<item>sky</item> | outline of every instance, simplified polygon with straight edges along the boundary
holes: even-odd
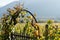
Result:
[[[47,17],[45,18],[59,18],[60,16],[60,0],[19,0],[20,3],[24,3],[24,7],[27,8],[29,9],[27,10],[30,10],[33,14],[34,12],[37,13],[37,17],[43,18]],[[5,0],[0,0],[0,7],[2,7],[14,1],[19,1],[17,0],[9,0],[11,1],[7,0],[3,1]],[[2,4],[3,4],[3,5],[2,6]]]
[[[21,0],[23,1],[20,0],[20,2],[24,3],[25,4],[25,8],[26,7],[33,12],[36,12],[38,17],[42,18],[46,18],[44,17],[49,18],[59,18],[60,16],[60,0],[32,0],[26,1],[28,0]]]

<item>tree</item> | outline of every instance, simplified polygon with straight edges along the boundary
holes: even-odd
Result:
[[[47,24],[51,24],[55,21],[53,20],[49,20],[48,19]]]
[[[26,13],[29,13],[31,15],[30,18],[31,16],[34,17],[30,20],[34,19],[35,22],[37,22],[37,21],[33,14],[29,11],[20,6],[16,6],[15,8],[14,6],[14,9],[9,8],[7,11],[10,13],[8,15],[4,14],[1,21],[3,22],[1,22],[3,26],[2,29],[4,32],[2,38],[3,36],[3,40],[9,40],[9,37],[12,31],[11,26],[15,25],[20,22],[20,17],[22,16],[23,19]]]

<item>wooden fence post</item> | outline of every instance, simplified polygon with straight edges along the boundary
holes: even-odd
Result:
[[[46,24],[45,27],[45,40],[48,40],[48,24]]]
[[[11,40],[15,40],[15,37],[13,33],[11,33]]]

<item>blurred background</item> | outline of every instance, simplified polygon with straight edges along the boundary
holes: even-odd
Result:
[[[11,8],[17,4],[22,3],[24,4],[24,8],[26,8],[33,13],[36,13],[37,15],[37,19],[42,20],[52,19],[55,20],[59,21],[60,19],[60,0],[9,0],[11,1],[7,0],[0,0],[0,18],[2,15],[3,14],[7,12],[6,10],[7,8]]]

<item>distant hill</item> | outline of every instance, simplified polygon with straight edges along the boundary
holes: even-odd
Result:
[[[18,3],[20,2],[16,1],[14,2],[13,2],[7,5],[0,8],[0,17],[4,14],[6,13],[8,8],[13,8],[16,4],[20,4]]]

